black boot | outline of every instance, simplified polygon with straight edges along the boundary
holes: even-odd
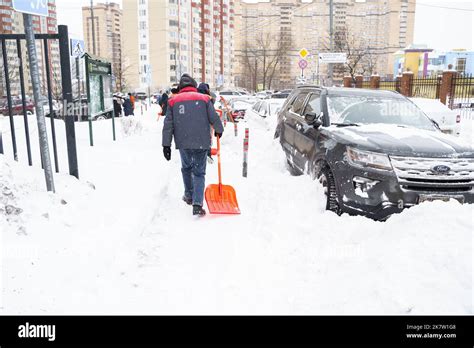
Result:
[[[201,216],[201,217],[206,215],[206,211],[201,207],[203,206],[197,205],[193,205],[193,215],[196,215]]]
[[[192,198],[188,198],[184,196],[183,195],[182,200],[188,205],[192,205]]]

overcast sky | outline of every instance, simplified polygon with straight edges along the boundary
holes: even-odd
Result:
[[[415,24],[415,35],[414,42],[418,44],[426,44],[431,48],[442,50],[446,50],[457,48],[474,49],[474,24],[474,0],[417,0]],[[91,0],[56,0],[58,16],[58,24],[68,24],[71,37],[82,38],[82,16],[81,9],[82,5],[89,5]],[[165,1],[163,0],[150,0],[153,1]],[[121,0],[115,2],[121,4]]]

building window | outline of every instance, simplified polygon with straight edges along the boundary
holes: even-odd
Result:
[[[466,58],[457,58],[456,63],[456,71],[460,73],[464,73],[466,68]]]

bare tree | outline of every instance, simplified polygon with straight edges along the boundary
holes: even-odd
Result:
[[[8,64],[8,75],[12,94],[18,94],[19,92],[18,88],[19,84],[19,65],[17,59],[12,65],[11,60]],[[4,66],[3,55],[0,59],[0,96],[6,96],[6,82]],[[7,61],[8,63],[8,58]]]
[[[257,37],[255,41],[250,44],[248,41],[245,41],[242,53],[242,60],[245,76],[250,76],[252,81],[252,86],[244,86],[256,90],[260,83],[264,89],[270,89],[275,80],[279,65],[286,51],[286,48],[280,36],[271,35],[270,33],[260,33]]]
[[[256,90],[257,88],[257,80],[258,62],[256,57],[257,53],[255,49],[251,46],[247,40],[244,43],[244,48],[242,51],[242,57],[243,75],[251,77],[251,82],[247,79],[243,79],[242,86],[249,89]]]
[[[113,73],[114,74],[116,79],[115,82],[115,86],[117,90],[121,92],[125,92],[128,89],[126,77],[127,73],[131,68],[131,63],[130,65],[127,58],[125,58],[121,53],[121,56],[119,62],[115,63],[112,65]]]
[[[61,74],[56,70],[58,69],[51,69],[52,73],[51,84],[51,88],[52,98],[58,102],[59,103],[61,102],[63,97],[62,90],[62,83]]]
[[[365,39],[352,34],[347,28],[342,29],[334,33],[334,52],[343,52],[347,54],[347,60],[345,64],[335,65],[334,70],[337,73],[348,73],[355,84],[355,76],[358,75],[372,74],[376,72],[377,57],[374,50]],[[328,47],[324,48],[329,51]]]

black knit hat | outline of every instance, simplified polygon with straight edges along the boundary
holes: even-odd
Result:
[[[187,74],[183,74],[181,77],[179,84],[179,89],[181,90],[184,88],[188,87],[192,87],[196,88],[197,87],[197,83],[191,76]]]

